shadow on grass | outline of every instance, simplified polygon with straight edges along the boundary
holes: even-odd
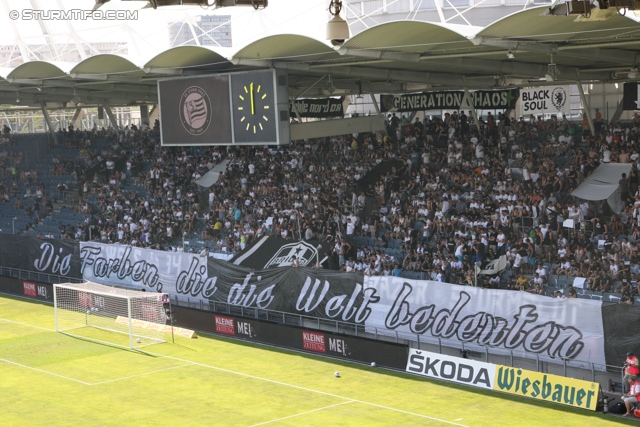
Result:
[[[167,341],[165,344],[169,344],[169,345],[178,347],[184,349],[189,350],[195,352],[199,351],[191,347],[185,346],[185,345]]]
[[[148,353],[141,349],[132,349],[129,347],[112,343],[105,341],[88,337],[84,337],[79,335],[72,335],[62,331],[58,333],[60,333],[70,338],[94,344],[96,344],[114,349],[128,351],[128,352],[153,358],[162,357],[157,355]]]
[[[598,419],[614,421],[628,425],[638,425],[640,419],[624,417],[620,415],[609,413],[594,412],[560,404],[493,391],[471,387],[466,385],[413,375],[397,369],[379,366],[373,367],[365,363],[325,356],[294,349],[258,343],[240,338],[236,338],[198,331],[199,336],[218,340],[246,347],[266,350],[286,355],[292,355],[326,363],[334,366],[343,367],[376,373],[415,382],[422,382],[444,386],[476,395],[480,399],[488,395],[510,402],[544,408],[582,416],[590,416]]]

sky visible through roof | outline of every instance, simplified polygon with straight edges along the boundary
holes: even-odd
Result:
[[[328,0],[270,0],[267,9],[257,11],[250,7],[203,8],[196,6],[175,6],[156,9],[142,7],[147,4],[142,1],[127,1],[113,0],[99,9],[103,11],[123,11],[130,14],[137,12],[137,19],[108,20],[76,19],[66,21],[55,19],[44,19],[41,24],[35,19],[32,10],[54,11],[65,10],[88,11],[93,7],[93,0],[1,0],[0,5],[0,42],[1,46],[16,45],[20,39],[25,45],[41,45],[46,43],[42,23],[57,45],[72,45],[79,41],[85,43],[103,43],[114,42],[127,43],[129,55],[143,60],[148,59],[170,47],[168,22],[193,19],[198,15],[208,14],[230,15],[232,24],[233,48],[228,51],[230,55],[239,49],[260,38],[276,34],[299,34],[322,40],[328,16]],[[74,16],[81,16],[81,11]]]

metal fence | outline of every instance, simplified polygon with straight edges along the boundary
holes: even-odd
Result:
[[[23,280],[33,281],[50,284],[67,283],[82,283],[84,280],[77,278],[66,277],[57,275],[35,272],[0,266],[0,276]]]

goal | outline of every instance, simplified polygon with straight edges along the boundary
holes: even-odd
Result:
[[[166,294],[145,292],[112,287],[90,282],[54,284],[54,310],[56,331],[73,336],[114,345],[128,347],[132,349],[139,348],[147,345],[165,342],[164,334],[171,331],[171,327],[165,324],[167,319],[163,303],[169,299]]]

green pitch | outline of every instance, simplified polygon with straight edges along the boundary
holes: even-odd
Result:
[[[141,353],[54,333],[53,306],[0,296],[0,425],[4,427],[49,426],[218,426],[468,426],[604,426],[618,424],[619,418],[467,388],[365,366],[346,363],[209,336],[192,339],[176,338],[176,342],[149,346]],[[94,338],[111,339],[106,333],[99,332]],[[341,378],[334,378],[334,371],[340,371]]]

